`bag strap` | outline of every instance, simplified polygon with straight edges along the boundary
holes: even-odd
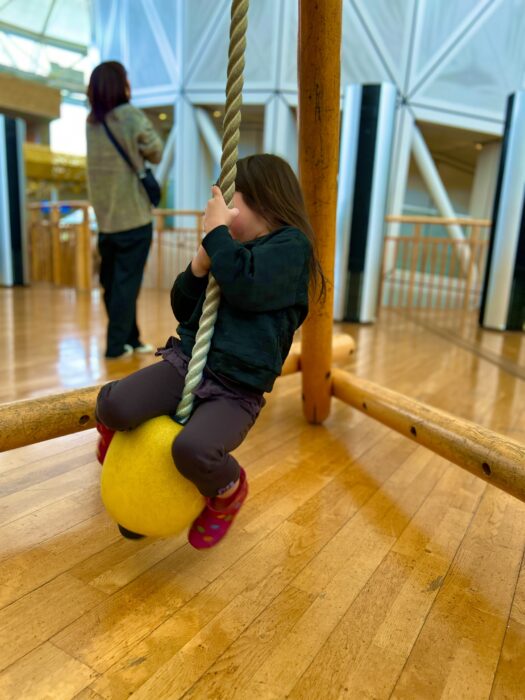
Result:
[[[126,162],[136,175],[140,177],[139,172],[135,168],[132,162],[126,152],[118,142],[110,130],[105,120],[102,120],[102,124],[105,130],[108,137],[114,146],[121,156]]]

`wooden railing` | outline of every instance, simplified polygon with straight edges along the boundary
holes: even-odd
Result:
[[[28,231],[31,278],[32,282],[47,281],[59,286],[75,287],[78,291],[88,291],[92,288],[93,268],[93,244],[89,218],[89,203],[85,201],[62,201],[64,202],[35,203],[29,204]]]
[[[31,267],[31,278],[33,282],[45,281],[60,286],[73,287],[80,291],[88,291],[98,283],[97,276],[98,258],[96,240],[96,225],[88,201],[61,201],[57,202],[33,203],[29,205],[29,255]],[[203,211],[185,211],[169,209],[158,209],[153,211],[154,219],[154,232],[152,245],[146,266],[143,287],[163,289],[170,288],[176,275],[188,265],[202,239]]]
[[[452,219],[423,216],[386,216],[386,223],[412,227],[412,234],[385,235],[381,284],[379,296],[380,306],[393,308],[475,309],[479,307],[481,292],[486,266],[490,220],[464,218]],[[443,227],[453,225],[462,226],[466,237],[456,239],[443,232]]]
[[[486,220],[407,216],[388,216],[385,221],[412,227],[411,235],[385,236],[379,304],[384,307],[425,308],[454,308],[473,309],[478,307],[485,270],[490,222]],[[89,291],[97,281],[96,229],[93,218],[90,223],[90,206],[88,201],[64,201],[29,204],[29,229],[31,276],[33,281],[47,281],[59,286],[73,287],[80,291]],[[186,268],[202,240],[203,224],[203,212],[194,210],[156,209],[154,213],[154,236],[145,271],[143,286],[147,288],[169,289],[178,273]],[[437,234],[449,223],[465,227],[466,237],[460,240]]]
[[[145,271],[143,286],[148,288],[167,289],[171,287],[176,276],[187,267],[198,248],[202,239],[204,214],[202,211],[188,210],[158,209],[154,211],[154,235],[151,249]]]

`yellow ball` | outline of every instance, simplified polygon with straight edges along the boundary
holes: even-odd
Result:
[[[103,502],[108,512],[118,523],[131,531],[145,535],[160,537],[177,534],[188,528],[205,506],[204,498],[193,484],[179,473],[173,462],[171,448],[174,438],[183,428],[166,415],[146,422],[133,431],[115,433],[105,457],[101,477],[101,493]]]

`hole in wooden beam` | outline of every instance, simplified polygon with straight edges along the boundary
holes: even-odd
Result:
[[[90,416],[88,415],[82,415],[79,419],[79,424],[81,425],[85,425],[90,420]]]
[[[410,431],[413,436],[417,436],[417,432],[415,427],[413,425],[410,429]]]
[[[492,475],[491,474],[491,469],[488,463],[484,462],[482,465],[483,472],[488,476]]]

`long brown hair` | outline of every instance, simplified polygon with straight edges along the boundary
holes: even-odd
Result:
[[[88,117],[88,122],[93,123],[102,122],[109,111],[122,104],[129,102],[129,95],[127,74],[125,68],[120,62],[114,61],[108,61],[100,64],[94,69],[91,75],[87,91],[87,96],[92,109]]]
[[[290,165],[283,158],[270,154],[257,154],[240,159],[237,163],[237,173],[235,183],[236,191],[242,194],[247,206],[266,220],[273,229],[286,225],[294,226],[302,231],[311,242],[313,252],[310,261],[310,278],[313,291],[319,293],[319,299],[325,298],[327,282],[319,261],[315,234],[309,220],[300,184]]]

